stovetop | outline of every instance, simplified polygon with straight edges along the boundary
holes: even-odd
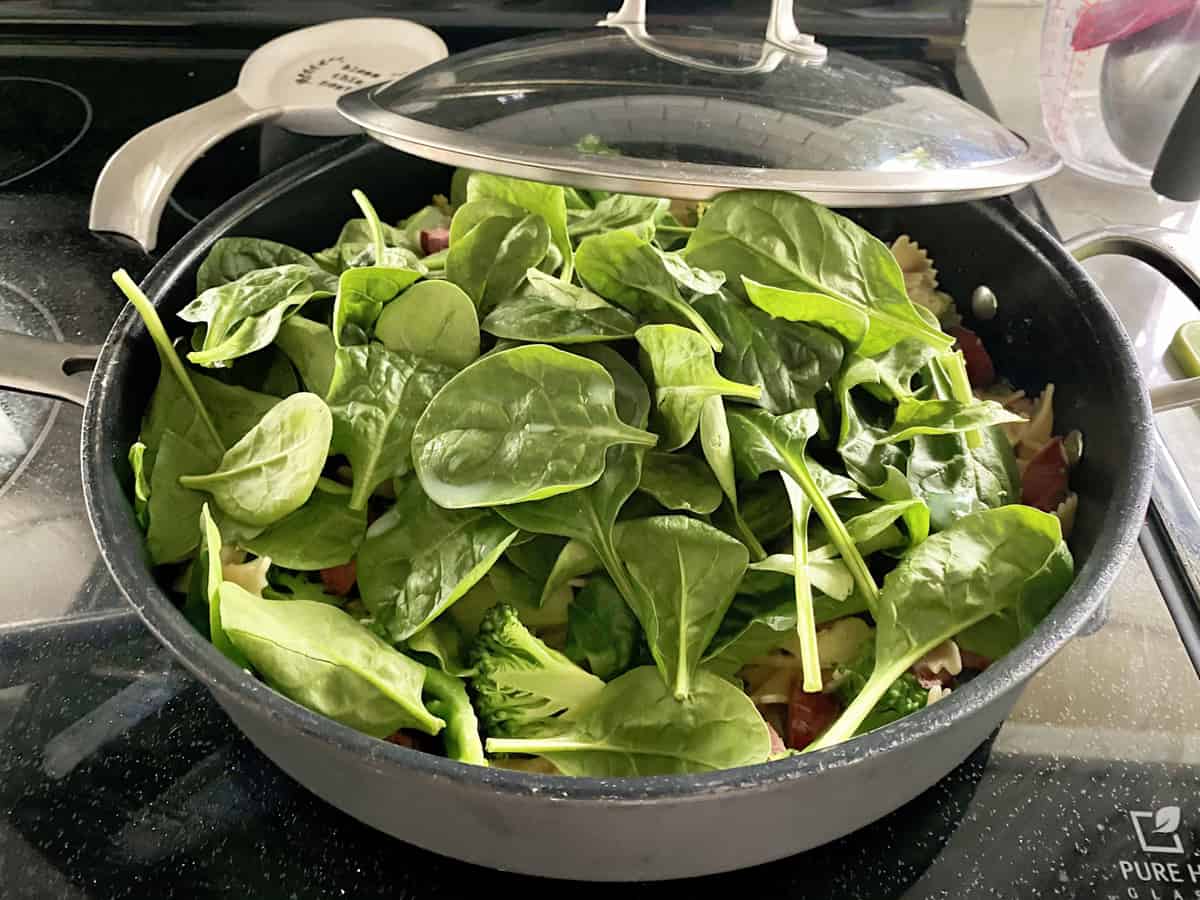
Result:
[[[565,885],[489,871],[437,857],[378,834],[309,795],[265,760],[132,616],[98,558],[82,507],[78,468],[79,412],[67,404],[0,392],[0,894],[6,898],[337,897],[441,898],[500,891],[550,898]],[[921,797],[876,824],[831,845],[756,869],[707,878],[668,890],[752,891],[788,898],[1200,898],[1200,696],[1196,676],[1145,557],[1138,553],[1113,589],[1108,614],[1092,634],[1072,643],[1035,678],[1010,720],[961,767]],[[0,46],[0,327],[75,341],[100,342],[121,306],[108,274],[121,265],[140,276],[154,262],[139,251],[85,230],[91,185],[108,154],[141,127],[229,89],[246,50],[181,50],[160,34],[155,43],[57,42],[43,34],[39,44]],[[158,246],[169,246],[193,221],[264,172],[312,146],[270,127],[236,134],[209,153],[185,178],[166,213]],[[888,48],[866,51],[956,91],[968,85],[963,62],[888,58]],[[662,885],[616,887],[637,897],[661,894]],[[613,886],[571,885],[582,896],[607,896]]]

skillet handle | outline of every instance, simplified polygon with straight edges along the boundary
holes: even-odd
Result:
[[[12,332],[0,331],[0,388],[9,388],[25,393],[41,394],[69,401],[81,407],[85,404],[92,368],[100,352],[101,346],[50,341]]]
[[[1178,287],[1196,307],[1200,310],[1200,262],[1189,245],[1195,238],[1181,231],[1152,226],[1115,226],[1082,234],[1065,242],[1067,249],[1081,262],[1094,256],[1114,254],[1128,256],[1148,264]],[[1150,388],[1149,392],[1152,409],[1156,413],[1187,407],[1200,405],[1200,377],[1180,380]]]

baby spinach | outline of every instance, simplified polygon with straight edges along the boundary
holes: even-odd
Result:
[[[338,347],[364,343],[373,330],[385,306],[424,274],[420,269],[385,266],[367,266],[345,270],[339,278],[334,306],[332,331]]]
[[[694,677],[701,656],[715,634],[747,567],[748,554],[744,545],[719,530],[697,520],[682,516],[664,516],[625,522],[618,533],[617,548],[637,589],[628,600],[643,627],[657,666],[678,699],[690,695]]]
[[[456,213],[451,228],[450,245],[445,267],[446,277],[468,294],[482,313],[486,313],[499,302],[509,297],[525,277],[527,270],[537,267],[547,254],[551,238],[547,223],[537,214],[525,214],[519,209],[513,210],[495,200],[479,200],[461,207]]]
[[[571,538],[562,548],[543,585],[541,603],[545,604],[549,597],[565,587],[573,580],[600,570],[603,566],[598,554],[593,548],[591,541],[583,538]],[[628,578],[616,552],[612,526],[607,531],[606,543],[612,545],[605,551],[612,562],[620,564],[621,577],[627,582]],[[517,505],[504,510],[510,515],[521,506]],[[572,529],[571,520],[565,519],[565,529]],[[547,516],[548,523],[553,527],[557,526]],[[620,592],[625,595],[624,589]]]
[[[654,445],[656,436],[623,423],[614,408],[615,390],[612,378],[598,363],[543,345],[529,345],[486,356],[453,377],[426,408],[414,429],[412,446],[415,469],[427,494],[442,507],[455,508],[506,504],[545,498],[592,484],[603,474],[605,450],[616,444]]]
[[[913,398],[905,398],[899,403],[891,429],[883,440],[884,443],[897,443],[909,440],[919,435],[961,434],[1004,423],[1025,421],[1022,417],[1009,411],[994,401],[979,400],[964,404],[956,400],[921,400]]]
[[[376,263],[375,230],[374,223],[365,218],[355,218],[346,222],[333,246],[317,253],[312,256],[320,267],[335,276],[354,266],[370,265]],[[403,229],[379,222],[379,233],[385,245],[385,258],[390,250],[399,250],[411,253],[416,249],[416,245],[410,243]]]
[[[807,749],[819,749],[850,738],[890,685],[927,652],[970,626],[1019,603],[1028,590],[1058,590],[1066,586],[1060,578],[1043,576],[1052,555],[1069,563],[1056,516],[1017,505],[971,513],[918,545],[888,576],[872,610],[876,623],[875,666],[862,691],[827,731]]]
[[[863,559],[814,474],[820,468],[810,464],[805,452],[807,441],[817,431],[817,416],[814,410],[801,410],[781,416],[773,416],[765,411],[747,408],[729,411],[729,420],[735,457],[738,464],[750,477],[755,478],[768,471],[778,471],[787,474],[798,484],[827,530],[855,580],[856,585],[870,601],[876,596],[878,589]]]
[[[349,459],[355,481],[349,508],[364,510],[367,499],[380,483],[410,471],[412,458],[410,451],[415,424],[434,396],[452,377],[453,369],[406,353],[391,351],[375,343],[366,346],[344,347],[336,351],[333,374],[327,399],[333,422],[332,452],[343,454]]]
[[[440,670],[456,677],[466,677],[472,674],[472,669],[465,664],[465,651],[463,634],[458,625],[448,616],[442,616],[405,640],[405,646],[410,651],[426,654],[435,659]]]
[[[799,322],[791,322],[775,318],[723,291],[697,299],[693,305],[720,337],[725,348],[718,358],[717,365],[722,375],[736,382],[758,386],[761,391],[758,404],[777,415],[813,405],[815,396],[841,368],[844,350],[841,341],[821,329]]]
[[[637,321],[625,311],[613,306],[592,292],[531,268],[526,273],[526,280],[515,293],[495,306],[483,321],[481,329],[498,337],[531,342],[575,344],[630,338],[637,329]]]
[[[490,737],[486,743],[488,752],[538,755],[548,759],[561,773],[579,776],[608,777],[698,773],[765,762],[771,754],[769,730],[747,694],[710,672],[697,671],[690,697],[681,703],[663,683],[653,667],[638,667],[608,683],[596,698],[573,712],[563,731],[548,737],[499,739]]]
[[[712,512],[720,505],[723,491],[708,467],[703,461],[685,454],[648,451],[643,461],[641,479],[637,488],[653,497],[666,508],[705,515]]]
[[[348,614],[328,604],[296,600],[283,603],[256,597],[238,586],[225,581],[220,588],[220,605],[222,624],[231,641],[271,687],[305,707],[372,736],[385,737],[402,728],[413,728],[431,735],[439,733],[446,724],[426,707],[421,696],[428,674],[424,666],[394,649]]]
[[[611,579],[603,575],[596,575],[588,580],[587,585],[575,595],[568,608],[568,621],[565,653],[568,658],[581,665],[586,664],[592,673],[607,681],[622,674],[634,665],[636,648],[641,632],[638,620]]]
[[[398,486],[396,505],[372,524],[358,553],[358,583],[363,602],[393,641],[401,641],[419,632],[479,581],[498,560],[518,532],[488,509],[451,510],[441,508],[423,493],[415,478],[402,479]]]
[[[301,507],[274,523],[259,534],[243,543],[244,548],[257,555],[270,557],[274,564],[299,571],[313,571],[345,564],[353,558],[363,538],[367,525],[365,511],[349,509],[350,489],[327,479],[320,479],[308,500]]]
[[[133,500],[135,516],[143,532],[148,526],[148,502],[150,494],[150,484],[145,465],[146,444],[139,440],[131,445],[128,455],[128,459],[133,475]]]
[[[384,309],[375,326],[375,335],[388,349],[406,352],[435,361],[457,370],[477,359],[480,351],[480,329],[474,303],[461,289],[446,281],[427,281],[412,286]]]
[[[199,528],[201,536],[200,549],[192,568],[188,605],[204,617],[207,632],[213,645],[240,668],[248,667],[248,661],[226,634],[222,621],[220,609],[220,589],[223,579],[223,569],[221,557],[222,537],[210,514],[208,506],[204,503],[199,519]]]
[[[805,692],[819,692],[822,688],[822,680],[813,604],[812,583],[810,579],[807,536],[808,522],[812,507],[806,492],[786,470],[781,474],[793,513],[791,571],[795,596],[797,629],[802,666],[802,687]]]
[[[869,356],[905,338],[915,338],[935,348],[948,349],[953,340],[921,316],[908,298],[901,269],[886,245],[850,220],[794,193],[740,190],[722,193],[708,208],[688,242],[684,257],[694,266],[723,272],[735,291],[742,292],[742,278],[797,292],[826,295],[848,309],[858,309],[868,316],[871,324],[863,339],[863,352]]]
[[[716,478],[728,502],[729,515],[732,520],[731,532],[747,546],[751,559],[760,560],[765,557],[766,553],[752,528],[744,520],[740,512],[731,439],[723,399],[720,395],[707,397],[702,406],[699,427],[702,452]]]
[[[196,281],[196,293],[201,294],[209,289],[238,280],[251,271],[287,265],[300,265],[318,272],[324,272],[310,255],[287,245],[259,238],[245,237],[225,237],[215,242],[197,272]]]
[[[150,559],[156,565],[182,561],[200,544],[201,536],[196,524],[206,499],[204,494],[181,485],[180,476],[199,475],[211,471],[219,458],[179,437],[171,430],[161,435],[150,480],[150,493],[147,507],[148,523],[146,538]]]
[[[218,366],[268,346],[274,340],[283,321],[312,299],[332,296],[333,285],[330,276],[306,266],[293,264],[249,271],[238,280],[209,288],[179,312],[180,319],[205,326],[200,347],[188,354],[188,360],[199,365]]]
[[[680,292],[680,288],[696,294],[709,294],[719,290],[724,280],[719,274],[693,269],[677,255],[667,253],[654,246],[650,241],[627,230],[618,230],[587,237],[580,243],[576,259],[579,274],[585,285],[601,296],[621,306],[642,320],[669,323],[686,323],[700,332],[713,350],[719,351],[723,348],[720,338]]]
[[[321,396],[327,396],[333,372],[336,347],[332,332],[327,326],[301,316],[293,316],[283,322],[275,339],[275,344],[287,357],[296,368],[306,389]]]
[[[601,199],[592,207],[588,207],[580,214],[569,218],[568,233],[573,240],[578,241],[590,235],[618,229],[649,225],[653,234],[653,226],[659,216],[668,206],[668,201],[664,199],[625,194],[612,194]]]
[[[662,450],[675,450],[689,442],[697,430],[704,401],[710,397],[726,396],[758,401],[761,394],[761,388],[731,381],[720,375],[715,368],[711,349],[697,332],[675,325],[648,325],[638,329],[636,336],[652,374],[656,429],[662,436]]]
[[[565,195],[563,187],[498,175],[474,172],[469,175],[466,186],[466,197],[468,202],[486,199],[500,200],[516,206],[541,219],[548,228],[550,239],[562,257],[562,279],[569,282],[573,273],[573,250],[567,227]],[[533,267],[537,263],[532,263],[527,267]]]
[[[178,479],[183,487],[208,491],[225,513],[249,525],[268,526],[301,507],[309,498],[321,473],[329,450],[332,427],[330,411],[322,399],[311,393],[299,393],[286,398],[270,409],[258,424],[225,453],[214,472],[186,475]]]

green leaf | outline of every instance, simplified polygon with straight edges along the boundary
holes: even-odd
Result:
[[[573,253],[571,241],[567,231],[565,193],[562,187],[497,175],[474,172],[468,178],[466,192],[468,202],[489,199],[505,201],[541,218],[548,227],[551,242],[557,247],[563,259],[562,279],[569,282],[573,272]]]
[[[480,329],[473,301],[460,289],[447,281],[427,281],[414,285],[385,307],[375,326],[375,335],[388,349],[407,352],[459,370],[478,358],[480,350]]]
[[[378,343],[365,346],[340,348],[336,354],[328,401],[333,420],[332,452],[343,454],[349,459],[354,477],[354,487],[350,505],[351,509],[363,509],[371,492],[384,481],[407,473],[411,467],[411,447],[414,427],[433,397],[451,378],[453,371],[446,366],[408,354],[388,350]]]
[[[444,510],[425,495],[414,479],[406,479],[399,485],[396,505],[372,524],[358,554],[358,585],[364,603],[393,641],[400,641],[418,633],[464,594],[489,571],[515,537],[518,531],[488,509]]]
[[[303,573],[290,573],[274,567],[269,572],[270,583],[263,593],[264,597],[280,601],[301,600],[324,603],[340,607],[344,599],[326,592],[322,582],[313,580]]]
[[[1010,412],[994,401],[979,400],[966,404],[953,400],[921,400],[906,398],[900,401],[891,429],[884,439],[884,443],[897,443],[909,440],[918,435],[958,434],[1005,423],[1024,421],[1023,417]]]
[[[741,540],[748,548],[751,559],[761,560],[766,554],[754,531],[743,518],[740,510],[731,439],[723,399],[720,395],[707,397],[702,406],[699,427],[702,452],[716,478],[728,502],[729,517],[733,520],[728,531]],[[788,527],[785,519],[780,531]]]
[[[876,596],[878,589],[862,557],[818,481],[820,468],[806,458],[805,448],[808,440],[817,431],[817,416],[814,410],[801,410],[781,416],[773,416],[765,411],[747,408],[728,411],[729,421],[736,462],[753,479],[768,471],[777,471],[787,474],[799,485],[823,524],[854,578],[857,586],[870,601]]]
[[[632,599],[627,597],[645,632],[656,664],[678,699],[690,695],[693,677],[701,656],[715,634],[741,580],[749,558],[745,546],[712,526],[683,516],[664,516],[625,522],[618,533],[618,549],[638,590]]]
[[[374,239],[372,225],[366,218],[355,218],[346,222],[333,246],[314,255],[314,260],[325,270],[335,275],[355,266],[375,264]],[[410,243],[403,229],[380,223],[380,227],[385,247],[410,251],[418,248]]]
[[[431,622],[424,628],[407,639],[405,644],[410,651],[427,654],[435,659],[442,672],[459,677],[466,677],[472,674],[472,669],[465,664],[463,633],[458,625],[448,616],[444,616]]]
[[[301,316],[294,316],[283,322],[275,339],[275,345],[287,356],[298,371],[306,389],[321,396],[327,396],[333,373],[336,347],[331,330],[326,326]]]
[[[592,673],[607,681],[627,672],[635,663],[635,654],[641,629],[636,617],[612,581],[602,574],[589,579],[587,584],[571,601],[568,613],[568,626],[565,653],[568,658],[581,665],[586,663]]]
[[[708,398],[721,395],[758,401],[761,392],[760,388],[731,381],[720,375],[714,365],[712,351],[699,333],[674,325],[648,325],[637,330],[636,337],[651,371],[656,414],[655,425],[663,439],[661,449],[675,450],[689,442],[697,430],[703,404]]]
[[[523,341],[574,344],[613,340],[631,337],[637,328],[637,320],[590,291],[533,269],[526,272],[526,279],[517,292],[495,306],[482,323],[481,328],[497,337]]]
[[[201,294],[211,288],[237,281],[251,271],[289,265],[299,265],[320,273],[324,272],[310,255],[287,245],[259,238],[245,237],[226,237],[216,241],[198,270],[196,278],[196,293]]]
[[[834,724],[809,749],[820,749],[851,737],[887,689],[917,660],[942,642],[994,614],[1019,603],[1031,586],[1053,602],[1059,598],[1051,592],[1066,587],[1063,578],[1042,576],[1052,556],[1068,561],[1056,516],[1017,505],[970,514],[917,546],[887,577],[872,612],[876,622],[875,667],[864,688]]]
[[[665,323],[687,324],[699,331],[713,350],[720,351],[722,346],[720,339],[700,314],[681,293],[681,288],[690,293],[709,294],[719,290],[724,281],[720,274],[694,270],[676,254],[667,253],[654,246],[650,241],[627,230],[619,230],[586,237],[579,245],[576,262],[580,276],[587,287],[643,320]]]
[[[332,481],[321,479],[304,505],[275,523],[255,537],[244,542],[242,546],[256,555],[271,557],[273,564],[300,571],[313,571],[345,564],[353,558],[364,536],[367,524],[365,511],[349,509],[350,490]]]
[[[551,238],[546,222],[538,215],[512,210],[512,214],[498,214],[506,208],[491,199],[467,204],[457,211],[452,223],[450,245],[446,263],[446,277],[469,295],[481,313],[486,313],[499,302],[510,296],[525,277],[526,271],[537,266],[547,254]]]
[[[401,268],[385,266],[368,266],[345,270],[339,278],[334,306],[332,332],[338,348],[363,343],[365,337],[371,334],[385,306],[421,277],[423,272],[416,268]]]
[[[797,194],[770,191],[744,190],[721,193],[707,210],[689,239],[685,256],[693,266],[724,272],[735,292],[743,292],[742,279],[810,295],[819,294],[833,299],[848,311],[856,308],[869,317],[869,327],[862,338],[862,353],[872,355],[904,338],[914,338],[943,351],[954,341],[922,317],[908,298],[901,270],[887,246],[853,222]],[[836,319],[832,315],[823,325],[832,328]]]
[[[844,350],[840,341],[819,328],[775,318],[723,292],[698,299],[693,305],[704,317],[721,339],[725,348],[716,361],[720,374],[733,381],[757,386],[762,390],[758,404],[772,413],[779,414],[814,405],[814,397],[841,368]]]
[[[412,441],[415,469],[427,494],[439,505],[450,508],[496,505],[541,499],[590,485],[603,474],[605,452],[610,446],[628,443],[652,447],[655,436],[623,423],[616,413],[613,378],[597,363],[545,345],[529,345],[486,356],[454,376],[429,404],[416,426]]]
[[[802,664],[802,687],[805,692],[819,692],[822,688],[822,679],[813,602],[812,583],[810,579],[807,538],[808,522],[812,506],[804,489],[785,470],[781,475],[791,505],[793,517],[792,532],[792,562],[791,569],[796,607],[797,631]]]
[[[428,670],[394,649],[346,613],[327,604],[296,600],[284,603],[258,598],[228,581],[220,587],[220,614],[227,635],[271,687],[307,708],[370,735],[383,738],[402,728],[413,728],[429,734],[438,734],[446,723],[426,708],[421,696]]]
[[[578,241],[590,235],[625,228],[649,225],[653,234],[653,225],[661,213],[668,208],[669,200],[628,194],[611,194],[586,210],[582,215],[571,218],[568,224],[568,233],[573,240]]]
[[[147,550],[154,565],[183,561],[200,544],[201,536],[197,523],[206,500],[204,493],[182,486],[180,476],[202,474],[211,471],[218,459],[208,452],[189,443],[171,431],[166,431],[161,437],[151,478],[148,506]]]
[[[148,502],[150,494],[150,484],[145,467],[145,458],[146,446],[143,442],[139,441],[131,445],[128,455],[128,459],[133,473],[134,503],[135,516],[141,529],[145,531],[148,526],[149,519],[148,510]]]
[[[644,458],[639,489],[653,497],[666,508],[686,511],[703,515],[713,512],[720,505],[723,491],[709,468],[703,461],[685,454],[649,451]]]
[[[208,505],[203,504],[199,518],[200,550],[192,569],[191,581],[185,614],[191,606],[205,621],[205,630],[214,646],[240,668],[247,668],[250,664],[228,636],[223,626],[220,605],[220,589],[223,579],[223,570],[221,558],[222,536],[211,516]]]
[[[570,581],[597,571],[603,568],[603,564],[589,541],[581,538],[572,538],[564,545],[544,583],[541,601],[544,605],[548,597],[567,586]],[[615,549],[611,525],[608,530],[607,542],[612,544],[612,559],[619,561]],[[510,513],[520,507],[510,507],[506,511]],[[568,519],[567,529],[573,527]],[[623,562],[620,571],[624,573]]]
[[[634,669],[607,684],[601,694],[573,715],[563,732],[549,737],[521,739],[487,739],[488,753],[514,753],[544,756],[564,775],[610,777],[697,773],[764,763],[770,755],[769,730],[747,694],[710,672],[698,671],[690,698],[680,703],[650,666]]]
[[[204,325],[203,340],[199,349],[188,354],[188,360],[199,365],[218,366],[266,347],[273,342],[283,321],[312,299],[331,296],[333,286],[328,275],[303,265],[285,265],[250,271],[237,280],[208,289],[180,311],[179,316],[186,321]]]
[[[225,513],[247,524],[263,526],[269,525],[298,509],[307,501],[320,475],[329,451],[332,423],[329,409],[319,397],[310,393],[299,393],[284,399],[266,413],[259,423],[225,453],[215,471],[201,475],[186,475],[179,480],[183,487],[208,491]]]

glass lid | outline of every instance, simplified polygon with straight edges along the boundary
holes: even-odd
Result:
[[[696,27],[646,29],[644,0],[627,0],[622,8],[590,30],[534,36],[491,45],[446,59],[394,82],[360,90],[339,98],[339,110],[377,140],[416,155],[472,169],[596,189],[702,200],[730,188],[787,189],[833,206],[883,206],[941,202],[1003,194],[1056,172],[1061,162],[1048,145],[1020,137],[960,99],[893,70],[823,47],[794,27],[790,0],[774,0],[766,35],[734,34]]]

